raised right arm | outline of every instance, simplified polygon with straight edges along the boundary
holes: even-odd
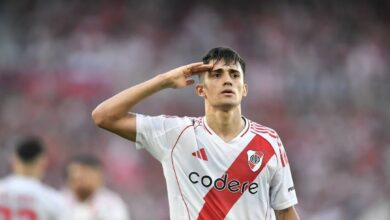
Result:
[[[135,105],[147,97],[157,92],[166,88],[181,88],[192,84],[195,82],[190,77],[193,75],[202,73],[208,70],[212,67],[210,64],[204,64],[200,62],[179,67],[162,74],[160,74],[149,80],[134,86],[123,91],[104,101],[95,108],[92,113],[92,117],[95,124],[100,127],[116,134],[134,142],[136,138],[136,122],[135,115],[129,113]]]

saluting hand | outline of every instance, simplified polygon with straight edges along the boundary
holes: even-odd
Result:
[[[165,83],[164,87],[169,88],[182,88],[192,84],[196,81],[191,78],[194,75],[198,75],[212,69],[213,64],[205,64],[202,62],[196,62],[198,63],[194,63],[182,66],[169,71],[163,74],[166,80],[166,85]]]

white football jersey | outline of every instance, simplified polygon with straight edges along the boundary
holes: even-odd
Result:
[[[51,220],[68,219],[66,216],[66,211],[64,208],[64,201],[60,193],[50,187],[45,185],[35,178],[17,175],[11,175],[6,177],[0,181],[0,219],[5,220]]]
[[[92,198],[84,202],[79,202],[70,191],[66,190],[64,193],[66,200],[66,205],[68,209],[73,210],[70,214],[70,219],[75,220],[130,220],[129,214],[125,204],[118,194],[106,188],[101,188],[94,194]]]
[[[275,131],[244,118],[246,125],[239,135],[229,142],[225,142],[208,127],[204,117],[198,118],[163,116],[148,116],[137,114],[136,118],[137,130],[136,143],[137,149],[144,148],[162,163],[164,174],[166,179],[171,220],[197,219],[202,220],[243,219],[247,220],[272,219],[273,211],[288,208],[298,203],[287,158],[283,145]]]

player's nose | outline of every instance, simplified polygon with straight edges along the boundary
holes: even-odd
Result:
[[[231,76],[230,75],[230,74],[225,72],[222,76],[223,85],[232,85],[232,81],[233,81]]]

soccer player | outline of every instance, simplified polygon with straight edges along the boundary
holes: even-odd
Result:
[[[64,200],[60,193],[53,189],[43,184],[40,179],[44,174],[47,161],[44,147],[40,139],[36,137],[24,138],[16,147],[12,160],[12,168],[14,173],[0,180],[0,219],[7,220],[19,219],[28,220],[51,220],[68,219],[66,216],[66,210],[64,210]]]
[[[130,220],[126,206],[124,202],[118,194],[108,189],[104,186],[102,165],[99,159],[91,155],[78,155],[70,160],[66,168],[67,184],[68,188],[64,193],[66,200],[66,204],[68,209],[72,210],[69,219],[76,220]]]
[[[245,62],[233,49],[219,47],[210,50],[203,58],[203,62],[195,63],[176,68],[123,91],[100,104],[92,113],[93,121],[99,126],[136,143],[137,148],[143,148],[150,152],[162,165],[167,184],[171,220],[198,219],[203,220],[207,219],[218,220],[225,219],[238,220],[271,219],[275,213],[277,220],[294,220],[299,219],[294,207],[297,201],[289,165],[282,142],[275,131],[252,121],[241,114],[241,101],[248,93],[248,85],[244,82],[245,74]],[[204,99],[205,107],[205,116],[201,117],[150,116],[128,113],[135,105],[151,95],[166,88],[182,88],[195,83],[191,76],[199,75],[200,81],[195,88],[198,95]]]

